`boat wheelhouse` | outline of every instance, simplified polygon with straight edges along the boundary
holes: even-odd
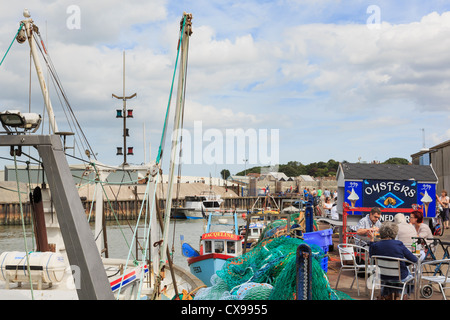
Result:
[[[202,235],[201,241],[200,254],[196,256],[188,258],[187,261],[191,271],[191,273],[201,280],[205,285],[210,286],[212,285],[210,281],[211,277],[219,270],[223,267],[227,259],[242,255],[242,248],[243,236],[227,232],[211,232]]]
[[[216,272],[222,268],[226,260],[242,254],[242,248],[244,237],[237,233],[238,228],[237,221],[237,215],[235,211],[232,216],[234,221],[234,224],[229,224],[226,218],[230,215],[217,214],[211,213],[208,218],[208,221],[205,233],[201,236],[200,245],[200,250],[196,251],[187,243],[182,243],[183,253],[186,257],[191,273],[202,281],[206,286],[212,286],[210,279]],[[233,227],[231,231],[211,231],[212,225],[229,226]],[[218,219],[218,223],[213,223],[213,219]]]
[[[200,195],[192,196],[185,196],[185,206],[181,210],[187,219],[198,219],[207,218],[209,213],[219,211],[221,205],[223,201],[219,195],[211,191],[204,191]]]

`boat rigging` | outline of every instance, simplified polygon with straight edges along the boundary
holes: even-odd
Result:
[[[140,299],[143,288],[143,277],[149,271],[148,266],[143,264],[136,267],[130,260],[131,248],[122,274],[109,282],[105,271],[106,265],[102,258],[87,220],[82,213],[84,212],[75,184],[66,182],[73,180],[66,158],[66,137],[75,133],[59,131],[55,116],[37,53],[40,50],[52,76],[52,80],[59,89],[74,124],[75,130],[79,131],[87,146],[81,154],[89,157],[89,165],[101,167],[97,160],[91,160],[91,156],[96,157],[75,117],[40,35],[38,27],[34,23],[26,9],[24,13],[25,19],[21,23],[15,39],[20,43],[28,41],[38,77],[51,129],[51,135],[28,135],[37,130],[42,121],[41,116],[34,114],[26,114],[11,110],[0,113],[2,124],[6,131],[0,142],[0,146],[11,146],[11,156],[20,155],[22,146],[34,146],[37,150],[46,173],[59,223],[58,229],[62,236],[70,264],[79,267],[83,276],[81,286],[77,289],[78,299],[113,299],[113,291],[117,298],[121,297],[121,289],[130,283],[132,273],[134,281],[139,280],[139,288],[134,289],[133,297]],[[182,271],[176,269],[168,252],[168,238],[172,191],[176,153],[181,137],[177,137],[172,143],[172,150],[170,162],[169,187],[164,220],[161,258],[156,254],[152,256],[155,283],[152,291],[145,290],[146,296],[159,297],[159,287],[163,280],[160,276],[168,261],[176,294],[177,296],[177,281],[185,276]],[[148,170],[148,179],[145,197],[147,202],[142,204],[140,215],[144,210],[144,204],[150,211],[150,221],[147,227],[143,256],[145,257],[151,243],[156,243],[156,232],[150,234],[150,226],[156,230],[158,225],[154,210],[157,205],[155,193],[161,166],[170,104],[169,100],[157,161]],[[192,33],[191,25],[192,15],[184,13],[180,25],[179,54],[181,51],[181,64],[173,132],[180,133],[184,109],[184,101],[186,84],[187,54],[189,37]],[[96,193],[100,194],[103,187],[103,174],[97,171]],[[193,277],[184,281],[192,288],[198,279]],[[28,254],[26,254],[31,287],[32,283]],[[136,239],[137,225],[132,239]],[[99,231],[96,225],[96,236]],[[125,93],[123,98],[125,104]]]

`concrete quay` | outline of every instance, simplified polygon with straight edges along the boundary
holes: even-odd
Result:
[[[352,299],[359,300],[371,300],[371,289],[367,288],[364,276],[359,278],[359,285],[360,293],[358,296],[358,291],[356,285],[356,280],[351,289],[350,287],[354,277],[352,273],[348,271],[342,272],[337,290],[349,295]],[[341,265],[338,248],[339,240],[339,234],[333,234],[333,250],[328,253],[329,259],[328,270],[327,275],[329,279],[330,285],[335,290],[338,276]],[[433,284],[433,295],[429,298],[424,298],[420,293],[420,289],[416,298],[412,294],[409,298],[409,300],[419,300],[423,301],[430,300],[443,300],[443,297],[437,284]],[[446,229],[443,236],[439,237],[443,242],[450,242],[450,229]],[[444,254],[442,247],[439,244],[435,253],[436,259],[442,259]],[[320,230],[329,228],[329,225],[325,223],[318,223],[318,225]],[[450,299],[450,290],[446,290],[447,299]],[[379,290],[375,290],[375,299],[379,294]],[[428,283],[424,282],[423,281],[422,286]]]

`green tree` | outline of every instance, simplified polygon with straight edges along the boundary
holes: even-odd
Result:
[[[295,167],[288,164],[286,165],[280,165],[279,168],[279,172],[285,173],[287,175],[285,176],[291,177],[298,176],[297,171]]]
[[[409,163],[410,162],[406,159],[397,157],[393,157],[386,160],[383,164],[393,164],[408,165]]]
[[[339,166],[339,162],[332,159],[330,159],[329,161],[328,159],[327,166],[330,171],[333,170],[335,172],[336,172]]]
[[[309,175],[314,177],[325,176],[335,176],[339,166],[339,162],[331,159],[326,162],[321,161],[312,163],[305,165],[300,162],[296,161],[290,161],[286,164],[280,164],[278,170],[284,173],[289,177],[296,177],[300,175]],[[261,167],[254,167],[246,170],[247,173],[261,173]],[[244,176],[244,170],[236,174],[236,175]]]
[[[229,170],[228,169],[224,169],[220,172],[222,179],[226,180],[231,175]]]

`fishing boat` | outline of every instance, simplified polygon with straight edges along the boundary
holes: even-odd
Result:
[[[258,214],[257,216],[253,215],[249,216],[250,221],[247,227],[246,225],[239,226],[239,234],[245,237],[246,235],[247,240],[245,244],[246,248],[249,248],[260,239],[261,235],[266,227],[267,226],[267,222]]]
[[[77,267],[67,265],[67,261],[60,254],[51,252],[29,252],[30,272],[28,272],[27,256],[25,252],[14,252],[5,252],[1,253],[0,276],[0,300],[78,300],[77,285],[81,276]],[[140,264],[136,266],[132,261],[127,263],[126,259],[107,259],[103,258],[102,263],[108,278],[110,290],[116,300],[147,300],[155,294],[153,285],[156,279],[149,273],[149,266]],[[176,281],[172,281],[170,274],[161,280],[161,291],[158,298],[164,300],[172,299],[178,290],[190,292],[203,285],[201,281],[184,269],[174,265],[173,268]],[[165,269],[169,270],[170,266],[166,264]],[[177,290],[173,287],[175,282],[177,286]],[[143,280],[143,286],[139,285]],[[32,287],[29,282],[33,283]]]
[[[200,195],[190,196],[185,197],[185,204],[183,213],[187,219],[200,219],[207,218],[210,213],[218,212],[220,211],[223,200],[219,194],[217,194],[213,191],[211,175],[210,176],[210,181],[209,190],[200,192]]]
[[[207,219],[210,212],[215,213],[223,211],[221,207],[223,200],[220,195],[217,194],[210,190],[211,191],[203,191],[200,195],[188,196],[185,197],[185,206],[181,207],[173,207],[171,211],[171,218],[176,219]]]
[[[178,207],[172,207],[171,210],[171,219],[187,219],[187,216],[190,216],[189,211],[193,211],[196,209],[192,208],[180,207],[182,206]]]
[[[198,251],[194,249],[187,243],[182,244],[182,254],[187,257],[187,260],[191,273],[201,280],[206,286],[211,286],[211,278],[217,271],[221,269],[227,259],[236,257],[242,254],[242,245],[244,237],[236,233],[238,229],[236,213],[229,217],[233,218],[234,224],[228,224],[227,215],[210,213],[205,233],[201,236],[200,247]],[[233,230],[223,231],[212,231],[212,226],[231,226]],[[218,223],[213,223],[215,218],[218,218]]]
[[[209,213],[216,212],[219,210],[223,200],[220,195],[216,194],[211,190],[202,192],[199,196],[189,196],[185,197],[185,208],[184,214],[187,219],[200,219],[208,217]]]
[[[167,298],[177,295],[180,290],[191,291],[201,285],[201,281],[187,271],[174,265],[171,257],[167,255],[168,221],[165,217],[161,249],[152,249],[161,252],[152,256],[153,262],[148,257],[150,238],[153,244],[158,232],[149,233],[151,229],[157,230],[156,214],[152,214],[155,207],[156,197],[151,197],[158,181],[163,144],[161,145],[157,161],[146,168],[148,175],[147,191],[144,197],[152,211],[147,213],[151,216],[152,227],[148,224],[140,261],[130,258],[131,249],[127,259],[113,259],[102,257],[103,251],[97,246],[102,223],[102,208],[96,208],[96,218],[95,237],[84,214],[84,209],[75,184],[69,183],[72,177],[66,157],[66,137],[74,134],[69,132],[59,132],[47,87],[39,61],[37,47],[44,42],[35,40],[39,36],[38,28],[30,17],[29,11],[24,9],[24,19],[21,23],[15,38],[20,44],[28,40],[45,103],[52,134],[46,135],[34,135],[41,122],[41,116],[33,113],[22,113],[16,110],[0,112],[1,123],[6,132],[1,132],[0,146],[9,146],[17,168],[16,156],[22,155],[22,147],[30,146],[36,149],[44,167],[48,186],[41,190],[37,188],[33,191],[32,203],[36,235],[36,250],[29,251],[26,240],[24,252],[14,251],[1,253],[0,274],[0,299],[84,299],[88,300],[137,299],[159,299],[161,287]],[[192,15],[184,13],[180,26],[179,48],[184,68],[180,69],[180,81],[185,81],[188,40],[191,33],[191,23]],[[96,188],[101,191],[104,182],[101,172],[96,172]],[[185,94],[178,91],[177,114],[181,114],[183,107],[180,97]],[[95,165],[96,160],[90,159],[90,155],[96,155],[91,149],[85,149],[91,165]],[[97,205],[103,203],[102,198],[103,193],[98,191]],[[49,60],[48,52],[40,48],[46,62]],[[174,162],[176,145],[172,149],[171,163]],[[137,238],[136,233],[139,221],[137,221],[133,241]],[[19,200],[21,193],[17,176]],[[165,275],[165,270],[170,270],[170,274]],[[170,188],[168,199],[172,199]],[[40,202],[35,196],[40,194]]]

